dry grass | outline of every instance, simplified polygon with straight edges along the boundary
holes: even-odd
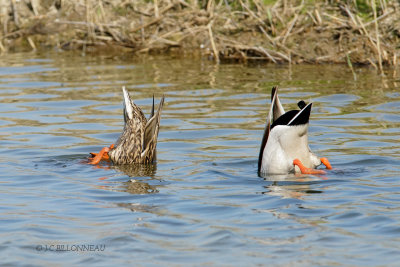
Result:
[[[255,0],[162,0],[145,1],[125,0],[108,1],[104,0],[27,0],[23,1],[7,0],[0,0],[1,34],[0,50],[4,52],[19,49],[38,49],[55,46],[61,49],[80,49],[87,51],[114,48],[118,50],[139,53],[175,51],[190,51],[209,56],[217,62],[224,60],[262,60],[277,63],[336,63],[369,64],[381,71],[384,65],[397,65],[399,56],[400,30],[400,6],[398,1],[381,0],[315,1],[301,1],[279,0],[275,1]]]

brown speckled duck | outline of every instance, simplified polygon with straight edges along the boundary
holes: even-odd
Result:
[[[109,147],[104,147],[98,154],[92,153],[93,158],[91,158],[89,164],[97,164],[104,159],[110,159],[115,164],[131,164],[135,163],[148,164],[153,162],[156,158],[156,149],[161,113],[164,102],[164,95],[161,99],[156,113],[154,113],[154,96],[152,110],[149,119],[147,120],[142,111],[135,103],[133,103],[125,87],[122,87],[124,102],[124,119],[125,123],[123,131],[114,146],[114,144]]]

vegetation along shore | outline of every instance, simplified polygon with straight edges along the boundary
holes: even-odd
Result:
[[[68,50],[80,49],[85,52],[111,50],[135,53],[191,53],[208,57],[215,61],[232,60],[242,61],[257,60],[278,63],[330,63],[363,64],[371,65],[380,70],[386,65],[397,66],[400,55],[400,1],[394,0],[301,0],[154,0],[150,1],[122,0],[0,0],[1,26],[0,50],[4,52],[53,48]]]

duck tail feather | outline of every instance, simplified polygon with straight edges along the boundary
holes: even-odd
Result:
[[[146,154],[153,154],[155,157],[155,152],[159,130],[159,126],[161,117],[161,114],[164,102],[165,96],[163,96],[160,101],[157,111],[147,122],[145,128],[143,144],[143,151],[142,155],[142,156],[146,156],[143,153]]]
[[[298,102],[298,107],[301,109],[303,109],[306,105],[305,101],[301,100]]]
[[[290,126],[297,125],[301,125],[306,124],[309,122],[310,112],[311,114],[312,103],[309,103],[298,112],[297,113],[297,114],[286,124]]]
[[[271,95],[271,101],[272,101],[271,105],[272,111],[271,115],[272,117],[270,118],[272,122],[276,120],[282,115],[286,112],[285,111],[282,105],[278,96],[278,89],[276,86],[272,88]]]
[[[133,113],[134,113],[131,99],[129,94],[125,87],[125,86],[122,87],[124,102],[124,118],[126,122],[128,118],[129,119],[132,119],[133,117]]]
[[[135,119],[139,120],[141,124],[146,124],[147,120],[143,112],[140,107],[135,104],[132,100],[128,92],[125,87],[125,86],[122,87],[124,102],[124,117],[125,123],[128,119],[130,120]]]

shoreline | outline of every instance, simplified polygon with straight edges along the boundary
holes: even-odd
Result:
[[[90,0],[84,1],[61,0],[57,1],[8,1],[0,0],[1,24],[2,29],[0,47],[1,52],[27,51],[54,48],[65,50],[78,50],[102,53],[110,49],[119,53],[197,53],[208,57],[216,62],[225,61],[261,61],[279,64],[298,64],[305,63],[316,64],[333,63],[346,64],[352,69],[354,65],[370,65],[382,72],[384,66],[398,66],[400,58],[400,15],[400,3],[396,1],[347,1],[320,1],[254,0],[214,1],[155,0],[150,2]]]

